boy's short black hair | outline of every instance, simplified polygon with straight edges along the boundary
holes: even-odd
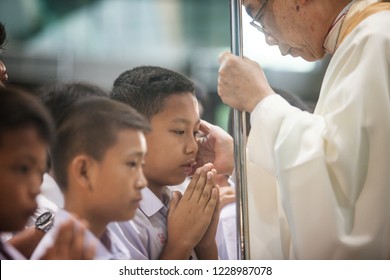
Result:
[[[42,140],[49,144],[52,139],[53,123],[49,113],[39,99],[34,96],[30,93],[15,89],[7,88],[0,88],[0,145],[1,143],[1,137],[3,132],[31,126],[35,127]]]
[[[129,105],[135,108],[149,120],[163,109],[165,99],[171,95],[175,94],[192,93],[195,97],[195,90],[194,83],[184,76],[174,71],[159,67],[153,66],[140,66],[124,72],[115,80],[110,96],[113,99]]]
[[[128,129],[142,130],[143,132],[147,132],[151,129],[148,122],[144,117],[131,107],[107,98],[96,97],[92,97],[75,103],[66,115],[57,129],[57,140],[52,147],[52,158],[55,177],[62,190],[65,190],[68,186],[68,176],[67,172],[69,164],[75,156],[82,154],[88,155],[98,161],[102,160],[107,149],[114,145],[117,140],[117,135],[121,130]]]
[[[93,96],[98,97],[108,97],[108,93],[98,86],[87,83],[81,82],[74,83],[58,83],[44,86],[38,89],[36,93],[41,99],[50,112],[57,127],[61,121],[72,106],[78,101],[84,98],[88,98]]]

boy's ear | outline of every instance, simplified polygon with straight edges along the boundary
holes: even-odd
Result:
[[[93,174],[94,163],[93,159],[86,155],[77,155],[72,161],[70,165],[70,170],[69,168],[70,173],[69,176],[71,181],[75,182],[79,186],[86,190],[93,190],[92,178]]]

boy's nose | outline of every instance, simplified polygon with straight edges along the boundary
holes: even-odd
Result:
[[[40,173],[36,174],[34,174],[31,179],[30,184],[30,192],[31,196],[35,197],[40,193],[40,189],[43,181],[43,175]]]
[[[189,139],[185,147],[185,153],[188,154],[193,153],[197,153],[198,147],[198,145],[195,137],[191,137],[193,138]]]
[[[143,171],[141,170],[139,173],[139,175],[136,183],[138,188],[143,188],[147,186],[147,182],[148,183]]]

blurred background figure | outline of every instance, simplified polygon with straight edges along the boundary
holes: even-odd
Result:
[[[0,0],[0,18],[7,30],[7,52],[2,55],[9,75],[8,83],[30,88],[35,88],[47,83],[84,81],[92,83],[109,90],[114,79],[125,70],[141,65],[157,65],[177,71],[203,84],[208,94],[208,99],[204,106],[203,118],[209,122],[221,126],[227,130],[229,109],[223,105],[217,95],[218,54],[222,51],[230,49],[229,6],[228,2],[203,0],[192,1],[164,0],[147,0],[143,1],[129,0],[67,0]],[[306,103],[311,105],[316,102],[327,59],[314,63],[280,56],[277,50],[266,45],[262,34],[257,34],[249,24],[251,20],[243,9],[244,55],[256,60],[263,65],[272,86],[295,93]],[[254,46],[262,51],[254,50]]]

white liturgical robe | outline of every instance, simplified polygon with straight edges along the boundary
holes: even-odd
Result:
[[[291,106],[278,95],[272,95],[262,100],[251,113],[251,129],[247,145],[249,165],[248,172],[251,249],[251,259],[390,259],[390,29],[390,10],[383,10],[370,15],[359,23],[343,40],[334,53],[325,75],[318,102],[313,115]],[[375,1],[362,0],[351,5],[351,14]]]

